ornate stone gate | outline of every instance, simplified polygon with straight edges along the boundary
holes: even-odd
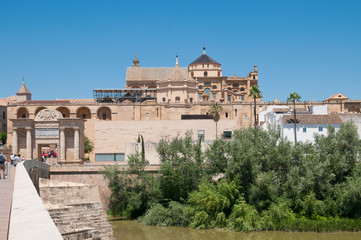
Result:
[[[43,109],[36,115],[34,119],[25,118],[21,119],[11,119],[13,126],[13,141],[12,148],[14,154],[20,154],[26,158],[24,159],[40,159],[41,155],[40,149],[42,145],[46,145],[53,144],[57,146],[58,150],[58,163],[80,163],[84,157],[84,120],[77,118],[63,118],[62,114],[58,111],[50,109]]]

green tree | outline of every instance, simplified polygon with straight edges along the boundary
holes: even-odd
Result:
[[[261,93],[262,93],[259,88],[259,87],[255,85],[250,88],[250,93],[249,95],[252,99],[253,97],[254,103],[254,127],[257,127],[257,115],[256,110],[257,112],[256,105],[256,99],[262,97]]]
[[[161,198],[161,194],[159,186],[159,177],[150,173],[145,171],[146,160],[142,158],[141,154],[137,152],[137,153],[130,155],[128,159],[128,167],[121,170],[119,165],[106,167],[103,173],[104,177],[108,180],[108,187],[110,188],[111,192],[109,200],[109,207],[112,215],[129,217],[134,219],[144,214],[150,207],[150,206],[159,202]]]
[[[5,132],[1,132],[0,135],[0,142],[2,142],[2,144],[6,144],[7,140],[7,134]]]
[[[296,130],[297,132],[296,127],[297,122],[296,115],[296,109],[295,104],[296,106],[296,101],[300,101],[301,97],[298,93],[294,92],[293,93],[292,92],[288,98],[287,97],[287,102],[293,102],[293,106],[294,120],[293,118],[294,126],[294,133],[295,145],[297,142],[297,135]]]
[[[220,119],[220,114],[222,113],[223,109],[221,105],[217,102],[213,104],[212,104],[209,109],[208,112],[209,113],[213,116],[213,119],[216,125],[216,140],[217,138],[217,124]]]
[[[141,143],[141,148],[142,146],[141,153],[142,158],[145,162],[145,154],[144,139],[143,137],[140,133],[138,136],[137,142],[140,143]]]
[[[94,147],[94,143],[92,142],[91,141],[87,136],[84,136],[84,153],[89,153],[93,151]]]
[[[157,150],[160,157],[161,164],[159,172],[161,173],[160,186],[165,202],[172,201],[185,202],[190,192],[197,189],[203,175],[203,154],[201,148],[201,142],[193,143],[190,132],[188,132],[185,138],[176,138],[169,142],[164,140],[159,142]]]

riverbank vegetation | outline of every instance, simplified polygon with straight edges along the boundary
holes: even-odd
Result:
[[[108,179],[111,192],[109,206],[113,215],[130,217],[146,224],[166,226],[172,225],[199,228],[226,228],[245,232],[257,230],[314,231],[361,231],[361,167],[358,163],[360,157],[361,145],[354,123],[344,123],[337,132],[330,126],[327,136],[315,136],[315,142],[293,144],[281,138],[278,132],[252,128],[235,131],[231,141],[217,139],[203,151],[200,141],[192,141],[190,134],[170,141],[159,141],[158,148],[161,163],[159,174],[145,172],[146,160],[139,152],[128,159],[128,170],[122,173],[117,167],[108,167],[103,175]]]

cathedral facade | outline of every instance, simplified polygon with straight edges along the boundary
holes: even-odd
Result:
[[[239,77],[235,75],[227,77],[222,74],[221,64],[207,55],[203,48],[203,54],[186,67],[180,67],[177,58],[173,67],[163,68],[154,68],[141,67],[139,59],[135,57],[132,67],[127,68],[125,89],[94,89],[94,99],[33,100],[30,92],[26,87],[24,82],[15,97],[10,97],[1,101],[6,102],[6,128],[8,135],[7,145],[14,150],[29,159],[39,158],[42,147],[48,145],[58,152],[63,163],[73,163],[80,162],[85,159],[83,141],[86,136],[94,143],[94,150],[89,154],[90,162],[117,162],[126,163],[127,156],[140,148],[136,140],[140,133],[144,138],[146,149],[146,157],[150,164],[157,164],[156,144],[162,139],[170,140],[177,137],[183,137],[187,131],[191,133],[194,140],[202,139],[204,145],[216,139],[216,135],[231,139],[234,130],[251,126],[256,122],[260,124],[253,114],[253,100],[249,96],[249,89],[253,86],[258,86],[258,72],[257,65],[247,76]],[[330,112],[348,111],[348,108],[359,109],[359,103],[351,102],[349,106],[346,99],[340,99],[336,96],[323,102],[299,102],[296,107],[308,109],[310,106],[327,104]],[[210,106],[217,101],[223,108],[221,114],[217,132],[212,117],[208,113]],[[269,105],[280,104],[286,105],[288,103],[272,102],[263,102],[257,98],[257,114]],[[49,110],[55,116],[60,115],[59,120],[43,121],[44,110]],[[42,126],[36,119],[42,119]]]

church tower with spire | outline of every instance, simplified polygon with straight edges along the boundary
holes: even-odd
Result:
[[[32,96],[31,92],[29,91],[25,85],[24,78],[23,79],[22,86],[20,88],[17,92],[16,95],[16,100],[17,102],[21,102],[31,100],[31,96]]]

